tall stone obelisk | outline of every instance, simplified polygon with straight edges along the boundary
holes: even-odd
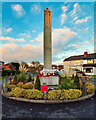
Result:
[[[44,27],[43,25],[44,29],[43,27],[44,31],[43,33],[44,37],[44,41],[43,39],[44,43],[43,42],[44,46],[44,70],[51,70],[52,68],[52,46],[51,33],[51,10],[50,12],[48,8],[45,8],[43,12],[43,16],[44,16],[43,20],[45,21],[43,21]]]
[[[52,86],[57,87],[58,87],[59,83],[59,76],[54,76],[55,74],[53,73],[57,70],[52,69],[52,46],[51,31],[51,10],[50,12],[48,8],[45,8],[43,12],[44,14],[43,13],[44,18],[43,23],[44,21],[43,25],[44,23],[44,32],[43,30],[44,37],[43,35],[44,41],[43,39],[44,45],[43,43],[44,51],[44,56],[43,54],[44,58],[44,68],[41,72],[40,70],[41,77],[39,77],[40,79],[41,85],[45,85],[45,83],[48,87],[49,88],[53,87],[52,88],[54,87]],[[51,73],[53,74],[50,74]],[[47,75],[49,76],[46,76]]]

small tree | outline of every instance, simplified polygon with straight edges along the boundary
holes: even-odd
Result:
[[[15,72],[14,79],[13,77],[14,81],[17,81],[17,76]]]
[[[74,74],[72,74],[72,79],[74,79]]]
[[[74,82],[76,85],[78,89],[80,89],[80,85],[79,78],[76,72],[76,76],[74,78]]]
[[[13,79],[13,82],[11,83],[16,84],[18,83],[17,78],[16,72]]]
[[[30,83],[32,79],[30,74],[29,75],[28,80]]]
[[[38,74],[35,82],[35,89],[36,89],[40,90],[41,86],[40,80]]]

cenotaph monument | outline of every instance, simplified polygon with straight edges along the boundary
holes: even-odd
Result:
[[[51,33],[52,35],[51,30],[51,10],[50,12],[48,8],[45,8],[44,13],[43,11],[44,21],[43,22],[44,26],[43,24],[44,29],[43,27],[44,31],[43,33],[44,37],[44,70],[51,70],[52,68],[52,42]]]
[[[39,73],[44,75],[42,76],[41,74],[40,81],[41,79],[41,84],[45,83],[47,85],[58,85],[59,83],[59,77],[54,75],[55,70],[52,69],[52,39],[51,24],[51,10],[50,12],[48,8],[45,8],[43,12],[43,52],[44,50],[43,54],[44,52],[43,56],[44,64],[44,69]]]

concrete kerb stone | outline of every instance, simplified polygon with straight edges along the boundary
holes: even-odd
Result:
[[[89,95],[84,96],[76,99],[70,100],[35,100],[22,98],[10,97],[7,96],[5,92],[4,94],[2,90],[1,93],[4,97],[5,97],[9,99],[15,100],[18,101],[26,102],[35,103],[50,104],[53,104],[66,103],[80,101],[82,101],[86,99],[91,98],[93,96],[94,96],[95,93],[93,93]]]

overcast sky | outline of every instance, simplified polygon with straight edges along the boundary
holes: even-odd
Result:
[[[82,55],[86,50],[89,54],[94,52],[94,3],[92,2],[83,2],[77,3],[71,2],[67,3],[61,2],[55,3],[57,2],[51,3],[53,2],[39,2],[41,3],[35,2],[37,3],[31,2],[13,2],[5,3],[7,2],[3,3],[2,4],[2,35],[0,35],[0,41],[1,39],[2,43],[0,46],[0,50],[2,49],[3,56],[2,59],[3,61],[8,62],[13,60],[17,60],[21,62],[22,60],[27,62],[29,63],[34,60],[37,60],[43,63],[43,10],[48,7],[52,14],[52,44],[53,42],[52,49],[52,54],[53,63],[58,64],[63,64],[63,60],[67,57],[75,55]]]

